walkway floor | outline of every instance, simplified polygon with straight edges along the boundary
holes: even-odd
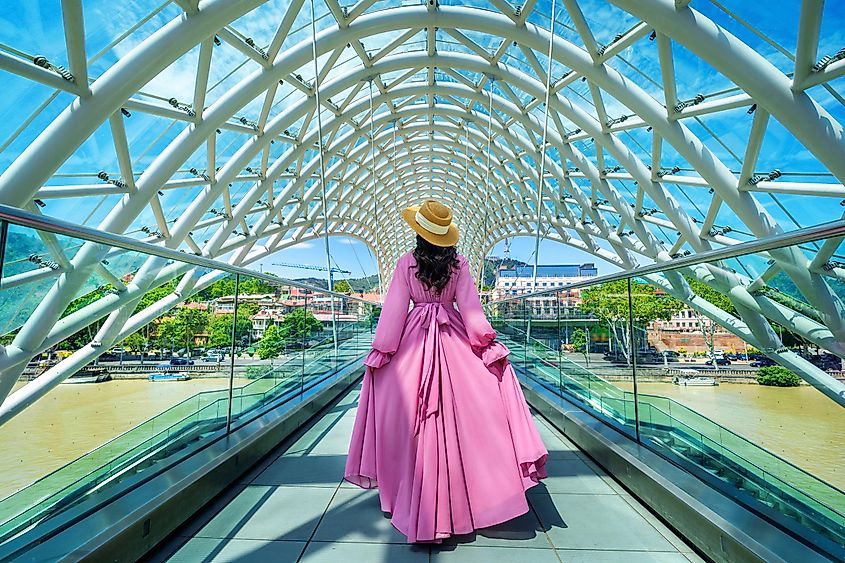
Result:
[[[531,511],[511,521],[447,540],[441,545],[409,545],[381,511],[376,489],[364,490],[341,479],[361,385],[360,383],[312,427],[305,429],[247,474],[239,485],[207,507],[152,557],[153,561],[191,562],[208,561],[292,562],[313,563],[349,561],[404,563],[421,562],[491,563],[518,560],[535,563],[582,562],[666,563],[702,561],[691,549],[560,434],[535,413],[535,419],[550,455],[547,479],[527,492]]]

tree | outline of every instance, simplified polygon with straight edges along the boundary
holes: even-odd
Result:
[[[579,327],[574,330],[573,331],[570,337],[570,341],[573,351],[584,354],[586,360],[587,355],[587,340],[588,336],[585,330]]]
[[[161,319],[157,326],[157,335],[155,339],[158,347],[176,349],[180,346],[184,346],[189,353],[196,335],[204,331],[208,325],[208,315],[205,311],[184,307],[179,309],[174,316]]]
[[[208,324],[208,313],[197,309],[187,307],[183,307],[178,310],[175,319],[177,325],[189,354],[193,345],[195,336],[205,330]]]
[[[272,284],[261,279],[253,278],[249,278],[247,279],[242,279],[239,286],[239,293],[248,294],[269,294],[277,292],[278,286]]]
[[[286,339],[279,326],[273,324],[266,329],[262,338],[258,345],[256,352],[260,359],[268,359],[277,357],[284,352],[286,344]]]
[[[181,335],[178,323],[173,317],[162,318],[157,324],[155,341],[158,348],[166,348],[172,350],[176,347],[176,343],[181,341]]]
[[[136,313],[157,302],[172,293],[176,287],[176,280],[172,280],[156,288],[149,290],[140,300],[134,311]]]
[[[209,347],[215,348],[231,346],[231,343],[233,314],[213,314],[208,316]],[[248,314],[243,313],[239,308],[237,316],[237,322],[235,332],[236,342],[239,342],[243,337],[247,336],[252,327]]]
[[[137,352],[143,352],[146,342],[146,340],[140,332],[136,332],[131,334],[122,341],[122,345],[129,350]]]
[[[626,363],[630,364],[631,341],[628,323],[630,318],[627,280],[616,280],[581,290],[582,303],[580,307],[582,311],[592,314],[601,320],[607,322],[611,329],[611,337],[621,341],[620,348]],[[680,302],[664,294],[657,294],[655,287],[645,283],[632,281],[631,286],[631,307],[633,314],[633,324],[643,326],[655,320],[668,320],[683,306]]]
[[[280,330],[285,338],[299,338],[310,335],[312,332],[322,329],[322,324],[310,311],[306,312],[304,308],[297,308],[285,316],[280,326]]]
[[[68,350],[76,350],[84,346],[92,340],[101,327],[103,322],[102,319],[98,319],[87,326],[81,329],[66,339],[59,343],[58,348]],[[113,287],[107,284],[98,288],[71,301],[63,313],[62,318],[66,317],[71,314],[97,301],[106,295]]]
[[[254,315],[258,312],[260,308],[258,304],[253,302],[238,302],[238,312],[239,316],[242,313],[247,317]]]
[[[688,276],[687,280],[693,292],[698,296],[708,301],[728,313],[735,314],[736,312],[733,304],[727,296],[704,283]],[[718,326],[715,321],[705,316],[693,308],[692,310],[705,344],[710,351],[710,357],[715,359],[715,334]]]
[[[352,289],[349,282],[343,279],[333,283],[333,290],[338,293],[343,293],[348,294],[352,292]]]

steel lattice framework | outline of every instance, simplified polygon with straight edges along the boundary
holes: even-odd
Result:
[[[475,265],[503,237],[538,235],[573,246],[625,269],[783,232],[788,227],[761,202],[763,195],[798,195],[836,203],[845,198],[845,143],[842,126],[829,108],[843,102],[831,83],[845,74],[845,57],[817,60],[824,2],[803,0],[794,53],[769,40],[793,64],[789,72],[769,62],[766,55],[684,0],[611,0],[605,4],[624,16],[625,28],[606,41],[585,9],[588,0],[560,0],[564,10],[550,15],[548,5],[529,0],[518,8],[502,0],[471,6],[447,6],[433,1],[391,7],[369,0],[354,3],[293,0],[271,11],[263,0],[175,0],[149,11],[127,34],[154,18],[162,22],[107,66],[87,57],[82,0],[61,0],[67,69],[0,45],[0,69],[48,90],[62,107],[13,158],[0,177],[0,203],[38,212],[45,202],[79,201],[108,208],[96,227],[107,232],[138,235],[151,242],[244,265],[304,241],[329,234],[356,237],[373,247],[384,285],[396,260],[413,242],[397,211],[432,194],[452,205],[462,234],[461,250]],[[3,280],[5,287],[53,280],[0,359],[0,424],[108,348],[216,279],[215,275],[153,257],[145,260],[128,284],[104,260],[110,249],[90,242],[69,253],[42,234],[58,269],[40,268]],[[845,270],[833,259],[842,240],[831,240],[809,253],[795,247],[769,252],[766,273],[756,276],[724,264],[703,264],[685,272],[730,297],[738,314],[731,315],[694,293],[680,272],[647,279],[798,373],[844,406],[845,386],[784,347],[770,323],[778,323],[832,353],[845,357],[845,305],[830,283],[845,278]],[[802,145],[828,181],[786,181],[756,172],[766,136],[774,121]],[[29,359],[97,319],[106,319],[96,337],[101,347],[86,346],[14,394],[8,394]],[[682,48],[732,87],[681,99],[673,52]],[[100,175],[92,168],[81,182],[62,172],[87,141],[105,135],[111,140],[117,172]],[[147,85],[185,59],[191,61],[192,99],[180,100],[146,92]],[[758,291],[777,272],[787,275],[814,314],[787,306]],[[706,124],[711,117],[739,115],[750,122],[738,155]],[[62,319],[62,313],[95,274],[110,281],[119,290]],[[178,277],[178,291],[139,312],[133,310],[145,292]],[[268,40],[257,42],[240,29],[250,15],[259,15]],[[631,55],[650,48],[656,55],[650,72],[636,66]],[[158,136],[143,150],[136,141],[138,119]],[[219,82],[211,79],[223,59],[237,61]],[[167,204],[172,193],[190,194],[181,205]],[[733,154],[740,170],[732,170],[723,155]],[[688,191],[705,204],[692,209]]]

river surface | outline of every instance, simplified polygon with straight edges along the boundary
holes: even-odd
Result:
[[[180,382],[151,382],[145,379],[129,380],[114,380],[96,384],[61,384],[0,428],[0,500],[5,497],[124,432],[185,399],[202,391],[228,388],[228,378],[196,378]],[[240,382],[236,380],[235,385],[243,385],[246,381]],[[20,381],[14,389],[23,385]]]
[[[61,385],[0,428],[0,476],[0,499],[8,495],[182,400],[201,391],[226,388],[228,381],[224,378],[199,378],[183,382],[151,382],[144,380],[116,380],[98,384]],[[723,384],[717,387],[681,387],[664,383],[643,383],[638,386],[640,392],[671,397],[840,488],[845,490],[845,410],[810,387],[774,388],[748,384]],[[242,386],[246,379],[235,383]]]
[[[753,384],[737,384],[725,383],[711,387],[683,387],[667,383],[638,383],[638,392],[672,398],[688,407],[787,460],[842,490],[845,490],[845,410],[811,386],[787,388],[770,387]],[[615,380],[616,385],[630,390],[631,386]]]

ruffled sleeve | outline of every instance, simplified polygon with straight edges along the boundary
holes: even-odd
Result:
[[[372,349],[365,358],[363,362],[364,364],[373,368],[378,368],[383,366],[388,363],[390,359],[392,354],[385,353],[375,349]]]
[[[507,362],[506,358],[510,351],[504,344],[495,340],[497,333],[490,324],[484,313],[467,260],[461,256],[461,265],[456,284],[456,301],[464,323],[472,349],[477,356],[481,358],[490,371],[500,376]]]
[[[397,264],[386,295],[379,318],[372,345],[372,349],[365,359],[363,363],[373,368],[379,368],[388,363],[399,346],[410,304],[410,292],[407,280],[407,262],[400,258]]]

